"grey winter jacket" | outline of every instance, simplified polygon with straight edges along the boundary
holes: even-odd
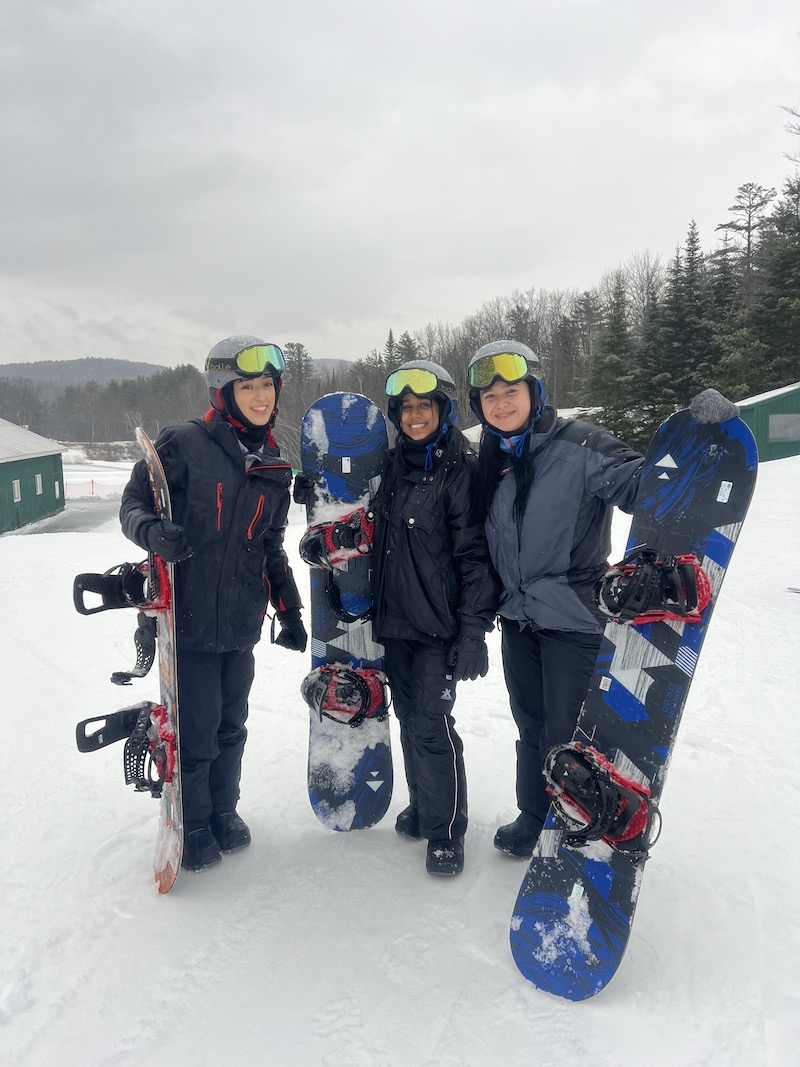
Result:
[[[520,525],[512,517],[516,486],[511,462],[497,486],[485,525],[491,558],[503,584],[499,615],[542,629],[596,633],[602,631],[605,618],[594,601],[594,586],[609,561],[612,505],[631,512],[634,503],[643,457],[599,427],[586,422],[558,417],[555,408],[547,407],[529,441],[529,452],[533,459],[533,482]]]

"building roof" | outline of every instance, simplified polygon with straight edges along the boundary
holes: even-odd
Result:
[[[737,406],[742,407],[746,407],[761,403],[785,394],[800,390],[800,382],[763,393],[743,400],[737,401]]]
[[[0,418],[0,463],[24,459],[60,454],[66,451],[65,446],[34,433],[16,424]]]

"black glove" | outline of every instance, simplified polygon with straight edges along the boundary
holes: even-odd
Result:
[[[311,476],[299,471],[294,480],[293,497],[295,503],[302,504],[307,506],[314,502],[315,496],[315,479]]]
[[[447,662],[453,669],[453,681],[473,680],[486,675],[488,671],[488,652],[485,639],[481,638],[462,636],[457,641],[450,651]]]
[[[145,530],[145,538],[148,549],[168,562],[178,562],[189,558],[192,554],[193,550],[188,541],[183,527],[168,520],[157,520]]]
[[[305,652],[307,645],[307,633],[301,619],[299,609],[278,615],[278,620],[281,626],[281,630],[274,643],[290,650]]]

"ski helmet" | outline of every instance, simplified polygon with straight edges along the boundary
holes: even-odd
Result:
[[[426,359],[406,361],[386,378],[385,391],[388,398],[388,416],[393,425],[399,429],[400,404],[403,396],[410,392],[419,397],[437,399],[441,413],[440,429],[445,432],[448,427],[457,424],[457,415],[455,403],[456,387],[451,375],[440,365]]]
[[[484,345],[472,357],[468,366],[468,374],[470,406],[478,419],[485,424],[480,401],[480,391],[487,388],[499,379],[511,384],[526,380],[531,390],[532,408],[537,418],[548,399],[541,360],[529,347],[518,341],[502,340]]]
[[[223,390],[237,379],[251,379],[266,375],[271,376],[275,384],[276,404],[280,391],[285,362],[281,348],[251,335],[237,335],[225,339],[212,346],[205,363],[205,376],[212,408],[221,413],[226,413],[228,409]]]

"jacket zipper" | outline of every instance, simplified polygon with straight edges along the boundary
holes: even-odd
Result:
[[[247,530],[247,539],[252,540],[254,528],[261,517],[264,509],[264,496],[262,493],[259,497],[257,507],[254,515]]]
[[[220,532],[221,528],[222,510],[222,499],[223,483],[218,481],[216,489],[217,519],[217,532]]]

